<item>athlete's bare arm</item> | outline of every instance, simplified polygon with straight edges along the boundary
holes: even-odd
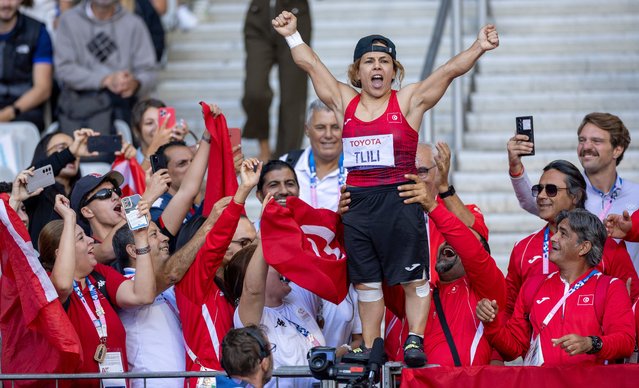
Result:
[[[484,52],[494,49],[499,46],[499,38],[495,25],[486,25],[480,31],[477,39],[469,48],[453,57],[443,65],[437,69],[426,79],[414,84],[409,85],[401,89],[398,93],[399,102],[403,112],[409,123],[414,128],[419,128],[423,114],[429,109],[433,107],[441,98],[453,80],[469,71],[474,65]]]
[[[338,122],[342,123],[345,109],[348,103],[357,93],[353,88],[339,81],[335,78],[321,61],[317,54],[312,49],[308,44],[303,43],[294,47],[291,51],[295,63],[303,70],[308,73],[310,77],[317,95],[337,116]],[[297,32],[297,19],[293,14],[287,11],[283,11],[282,13],[272,20],[272,25],[277,32],[284,37],[291,36]]]

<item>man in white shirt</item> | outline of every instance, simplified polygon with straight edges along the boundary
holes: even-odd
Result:
[[[293,166],[299,182],[299,197],[307,203],[316,208],[324,208],[336,211],[339,199],[340,187],[345,184],[346,176],[346,171],[343,166],[342,149],[342,130],[334,113],[320,100],[316,98],[309,106],[305,128],[305,134],[309,137],[310,146],[303,150],[291,151],[280,158]]]
[[[609,214],[621,214],[626,210],[630,215],[639,208],[639,184],[620,177],[616,169],[631,141],[629,131],[619,117],[609,113],[592,112],[586,115],[578,129],[578,143],[577,152],[587,186],[587,199],[584,207],[602,220]],[[515,135],[509,141],[507,145],[509,160],[509,172],[513,186],[521,207],[530,213],[537,215],[537,209],[535,200],[531,193],[532,185],[524,169],[521,157],[531,152],[533,144],[527,141],[527,135]],[[639,269],[639,243],[626,243],[626,247],[636,269]]]

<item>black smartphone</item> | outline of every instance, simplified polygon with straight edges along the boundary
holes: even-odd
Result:
[[[523,156],[531,156],[535,155],[534,137],[533,120],[533,116],[522,116],[520,117],[516,117],[516,134],[522,134],[528,136],[528,141],[533,143],[533,148],[532,153],[520,155]]]
[[[96,151],[100,153],[114,153],[122,149],[122,140],[121,135],[102,135],[98,136],[92,136],[87,139],[87,147],[89,152],[93,152]]]
[[[161,154],[152,154],[150,157],[150,163],[152,168],[152,172],[154,173],[161,169],[163,169],[167,168],[167,164],[165,159],[163,155]]]
[[[32,193],[40,188],[47,187],[51,185],[55,184],[55,179],[51,164],[49,164],[33,171],[34,175],[28,177],[27,182],[27,189],[28,193]]]

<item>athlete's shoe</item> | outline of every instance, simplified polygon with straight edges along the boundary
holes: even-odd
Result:
[[[410,368],[414,368],[423,367],[426,363],[426,357],[424,353],[423,346],[423,339],[416,335],[409,335],[404,345],[404,361],[406,365]]]
[[[355,348],[343,355],[341,361],[345,363],[367,364],[370,357],[371,349],[362,344],[359,348]]]

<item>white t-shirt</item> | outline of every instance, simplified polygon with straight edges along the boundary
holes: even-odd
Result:
[[[315,319],[319,303],[319,298],[307,291],[291,283],[292,292],[285,298],[283,305],[276,307],[264,307],[260,325],[268,336],[269,342],[276,345],[276,349],[273,353],[274,370],[282,366],[291,366],[308,365],[307,353],[313,346],[325,346],[325,339]],[[311,387],[312,383],[318,381],[311,378],[281,378],[276,385],[282,388],[292,388]],[[234,315],[234,327],[239,328],[244,327],[239,317],[239,312],[237,309]],[[275,387],[277,379],[273,378],[265,387]]]
[[[185,352],[183,336],[177,308],[173,286],[157,297],[151,305],[119,310],[119,315],[126,331],[127,356],[130,372],[185,371]],[[171,379],[148,379],[148,385],[155,387],[169,387],[182,388],[184,384],[184,378],[175,378]],[[144,387],[144,379],[131,379],[131,387]],[[174,311],[167,303],[173,303]],[[128,273],[132,269],[128,268],[124,270]]]
[[[350,344],[352,334],[362,334],[362,325],[358,310],[358,301],[357,294],[352,284],[345,299],[338,305],[322,299],[322,313],[324,320],[324,326],[322,330],[326,341],[326,345],[337,348],[344,344]]]
[[[339,201],[340,190],[339,185],[339,168],[332,171],[320,180],[317,186],[317,206],[313,205],[311,191],[311,170],[309,164],[309,155],[311,148],[309,145],[304,151],[294,167],[297,177],[299,185],[299,198],[303,200],[307,203],[317,208],[323,208],[336,211]],[[286,160],[288,154],[281,156],[280,160]],[[344,169],[344,183],[346,178],[346,169]]]

